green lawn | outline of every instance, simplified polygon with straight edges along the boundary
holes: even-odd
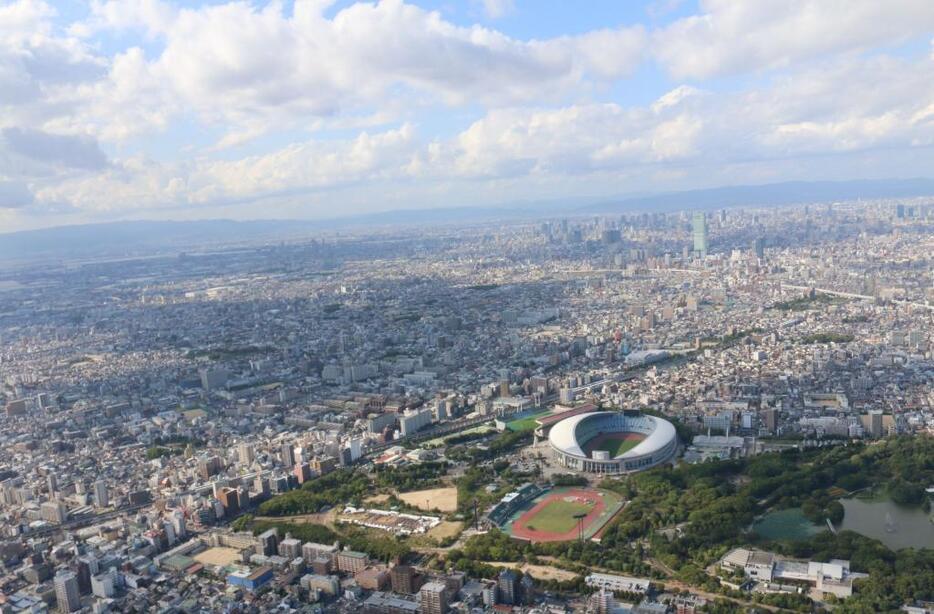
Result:
[[[593,509],[592,505],[585,504],[578,502],[570,502],[559,498],[550,503],[531,519],[527,526],[536,530],[557,533],[565,533],[575,529],[578,521],[572,517],[578,514],[588,513]]]
[[[609,453],[611,458],[615,458],[633,448],[641,442],[641,440],[607,440],[592,449],[594,450],[605,451]]]
[[[552,412],[546,410],[521,419],[516,420],[506,423],[507,429],[514,432],[534,430],[537,425],[536,420],[548,415]]]

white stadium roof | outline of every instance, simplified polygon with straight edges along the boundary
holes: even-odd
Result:
[[[579,423],[589,419],[600,419],[596,416],[604,416],[609,417],[619,415],[619,412],[603,411],[582,414],[570,417],[558,423],[550,429],[549,438],[550,444],[568,454],[588,458],[577,439],[576,432]],[[663,448],[676,437],[676,431],[673,425],[668,421],[654,416],[642,415],[639,419],[647,419],[654,422],[655,427],[645,439],[632,448],[616,458],[625,459],[634,458],[653,453]]]

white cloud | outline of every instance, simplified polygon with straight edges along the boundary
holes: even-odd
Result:
[[[90,137],[51,134],[39,130],[11,127],[0,130],[0,150],[4,149],[10,153],[40,164],[61,168],[96,170],[104,168],[107,164],[107,159],[96,140]]]
[[[869,48],[880,45],[895,44],[920,36],[928,36],[934,28],[934,2],[927,0],[769,0],[760,1],[703,0],[701,14],[680,19],[654,35],[654,52],[664,66],[677,78],[701,79],[718,75],[790,66],[795,62],[828,54]]]
[[[67,202],[86,211],[125,211],[135,209],[212,206],[248,201],[253,202],[279,195],[300,195],[322,189],[333,189],[360,181],[377,182],[407,176],[406,168],[416,148],[414,128],[407,124],[396,129],[374,134],[363,132],[353,139],[324,141],[315,140],[291,145],[270,153],[233,160],[215,160],[204,158],[189,162],[163,163],[140,157],[130,158],[114,164],[103,173],[74,179],[40,190],[37,195],[42,201]]]
[[[162,208],[261,207],[274,202],[298,211],[309,202],[307,214],[337,214],[337,196],[352,194],[357,207],[373,209],[415,201],[525,198],[572,191],[611,191],[622,182],[663,189],[675,182],[704,184],[714,177],[772,178],[777,169],[803,174],[842,167],[841,159],[877,160],[872,152],[883,149],[899,160],[929,156],[923,148],[934,144],[934,58],[925,47],[888,53],[887,46],[928,37],[934,25],[934,3],[897,0],[887,3],[853,1],[703,2],[701,13],[652,32],[637,24],[539,40],[518,40],[489,27],[456,25],[436,13],[396,0],[353,4],[329,11],[331,0],[297,0],[291,10],[286,3],[221,2],[190,9],[157,0],[94,1],[87,21],[64,25],[51,6],[38,0],[17,0],[0,6],[0,176],[4,200],[31,211],[105,212],[113,216]],[[671,74],[688,81],[753,70],[757,78],[670,85],[652,101],[629,107],[616,102],[619,89],[657,88],[656,79],[627,81],[634,71],[652,70],[653,58]],[[104,54],[115,39],[139,45]],[[826,159],[813,167],[798,161],[803,156]],[[150,134],[164,137],[158,149],[147,144]]]
[[[34,197],[26,184],[18,181],[10,181],[0,180],[0,212],[5,209],[15,209],[24,208],[32,204]]]
[[[491,19],[498,19],[515,12],[515,5],[514,0],[482,0],[485,14]]]
[[[577,177],[628,177],[637,171],[645,177],[680,177],[704,180],[721,168],[743,168],[748,175],[784,159],[804,155],[867,151],[880,147],[903,149],[934,144],[934,63],[926,57],[915,61],[884,58],[828,63],[792,77],[782,75],[763,87],[740,93],[716,93],[680,85],[645,106],[626,107],[613,103],[573,104],[557,108],[519,107],[492,109],[451,138],[440,139],[418,134],[411,124],[376,132],[366,131],[353,138],[338,140],[313,139],[237,160],[213,160],[209,157],[167,165],[140,158],[121,161],[97,176],[73,179],[36,193],[39,201],[70,202],[83,209],[124,210],[135,207],[205,207],[236,203],[262,202],[271,198],[299,200],[311,194],[370,185],[377,209],[387,191],[414,183],[426,196],[443,185],[465,182],[493,184],[566,181],[566,185],[579,185]],[[847,88],[849,96],[836,95]]]
[[[155,115],[152,108],[167,109],[164,95],[153,101],[146,88],[154,81],[181,107],[195,110],[203,121],[236,126],[228,142],[259,131],[258,126],[291,127],[324,117],[352,113],[399,95],[422,103],[506,105],[533,101],[558,100],[595,80],[615,79],[636,68],[644,50],[647,36],[641,27],[598,31],[579,36],[524,42],[480,26],[460,27],[444,20],[440,14],[395,0],[349,5],[329,19],[321,14],[326,3],[297,1],[291,14],[274,1],[261,10],[243,2],[174,11],[155,0],[96,3],[92,19],[72,31],[92,33],[104,28],[143,28],[165,44],[158,57],[139,66],[128,76],[112,70],[109,89],[131,91],[134,84],[140,87],[136,105]],[[127,133],[125,121],[123,127],[105,131],[109,139]]]
[[[103,30],[115,30],[138,29],[153,37],[167,32],[179,14],[177,8],[161,0],[120,0],[118,1],[93,0],[90,4],[91,16],[87,21],[73,23],[68,30],[74,36],[89,37]]]

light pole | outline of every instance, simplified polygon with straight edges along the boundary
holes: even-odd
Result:
[[[583,542],[583,527],[582,520],[588,515],[585,513],[580,513],[573,516],[573,518],[577,520],[579,536],[579,542]]]

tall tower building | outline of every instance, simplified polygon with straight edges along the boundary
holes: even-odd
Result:
[[[703,258],[707,255],[708,249],[708,232],[706,216],[703,212],[696,212],[693,216],[693,250],[696,257]]]
[[[79,610],[81,607],[78,581],[76,575],[70,571],[62,571],[57,574],[54,579],[54,587],[59,611],[67,614]]]
[[[764,240],[760,237],[757,238],[752,241],[752,250],[755,256],[760,260],[764,260]]]

